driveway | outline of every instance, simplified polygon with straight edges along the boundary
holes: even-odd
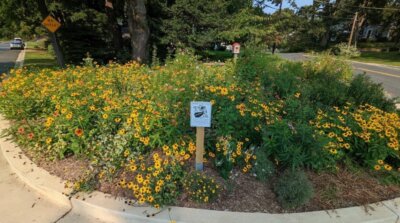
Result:
[[[351,61],[350,62],[354,70],[354,73],[357,74],[365,73],[367,75],[371,77],[371,79],[377,83],[381,83],[385,90],[389,95],[391,97],[400,97],[400,67],[395,67],[373,64],[369,64]],[[311,59],[313,57],[308,56],[303,53],[281,53],[279,55],[286,59],[296,61],[302,61]]]
[[[0,74],[5,73],[7,73],[10,69],[14,67],[15,63],[20,52],[20,50],[10,50],[9,47],[9,43],[7,42],[1,42],[0,45]]]

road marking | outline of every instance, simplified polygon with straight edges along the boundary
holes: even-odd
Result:
[[[383,64],[372,63],[362,62],[351,60],[342,59],[344,60],[344,61],[352,63],[360,64],[365,65],[378,67],[390,69],[396,70],[400,70],[400,68],[399,66],[395,66]],[[302,54],[302,56],[306,58],[311,57],[317,57],[317,56],[306,54]],[[341,58],[334,58],[335,60],[339,60]]]
[[[362,68],[358,68],[354,66],[354,68],[359,70],[367,72],[371,72],[387,76],[393,77],[400,78],[400,76],[398,75],[396,75],[388,73],[377,71],[366,69]]]

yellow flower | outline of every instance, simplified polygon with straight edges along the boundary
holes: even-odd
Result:
[[[301,93],[298,92],[297,94],[296,92],[294,96],[297,98],[299,98],[301,94]]]
[[[46,141],[47,144],[50,144],[52,142],[52,138],[47,138]]]
[[[119,135],[124,135],[125,133],[125,129],[120,129],[118,132]]]
[[[385,164],[384,166],[385,170],[390,171],[392,170],[392,166],[388,165],[390,164]]]
[[[108,117],[108,114],[103,114],[102,117],[104,119],[108,119],[109,115]]]
[[[227,95],[228,93],[228,89],[226,88],[221,88],[221,95]]]
[[[337,155],[337,150],[335,149],[330,149],[330,153],[335,155],[336,153]]]
[[[384,161],[382,160],[378,160],[377,163],[381,165],[385,164],[384,163]]]
[[[113,120],[117,123],[119,123],[121,120],[121,118],[116,118]]]
[[[375,165],[374,168],[376,171],[380,170],[381,168],[381,166],[379,165]]]
[[[72,119],[72,115],[73,117],[72,113],[68,113],[66,116],[66,117],[68,120]]]
[[[128,118],[127,120],[127,124],[131,124],[133,120],[132,118]]]

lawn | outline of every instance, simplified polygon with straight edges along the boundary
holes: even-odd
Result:
[[[388,65],[396,66],[400,66],[400,52],[362,52],[360,57],[351,59],[357,61],[361,62],[374,63]]]
[[[26,67],[49,68],[58,66],[57,65],[56,57],[46,50],[36,49],[28,49],[26,52],[25,60],[24,65]]]

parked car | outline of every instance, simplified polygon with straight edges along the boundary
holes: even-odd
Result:
[[[23,49],[25,48],[25,44],[21,38],[14,38],[10,43],[10,50],[15,49]]]

